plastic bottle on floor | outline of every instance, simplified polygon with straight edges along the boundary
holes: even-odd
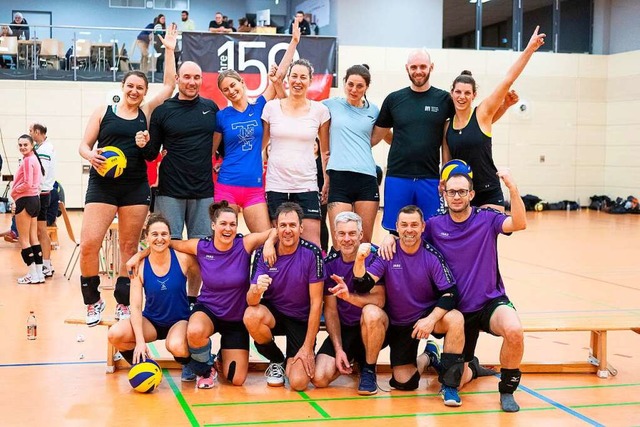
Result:
[[[30,314],[27,321],[27,339],[30,340],[36,340],[37,336],[37,322],[36,317],[34,313],[34,311],[30,311]]]

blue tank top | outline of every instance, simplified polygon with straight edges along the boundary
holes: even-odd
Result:
[[[171,258],[171,262],[169,270],[167,274],[163,276],[157,276],[152,270],[148,257],[144,262],[144,282],[143,286],[145,295],[145,304],[143,312],[143,316],[153,322],[161,326],[169,327],[181,320],[188,320],[190,313],[186,289],[187,278],[183,273],[174,250],[170,248]]]

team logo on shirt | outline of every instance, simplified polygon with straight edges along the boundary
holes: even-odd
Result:
[[[205,255],[205,260],[206,260],[210,261],[215,260],[215,256],[210,254],[206,254],[208,255]]]
[[[445,232],[440,232],[439,235],[443,237],[449,237],[449,233]]]
[[[157,281],[160,286],[160,290],[162,291],[166,291],[167,289],[167,288],[166,284],[169,279],[162,281],[158,279]]]
[[[435,113],[439,112],[439,107],[437,106],[425,106],[424,109],[425,112],[431,112]]]
[[[402,269],[402,264],[400,263],[392,263],[392,269]]]
[[[230,126],[234,130],[238,130],[238,137],[241,144],[242,151],[251,151],[253,147],[255,136],[254,128],[258,126],[258,123],[255,119],[250,121],[234,123]]]

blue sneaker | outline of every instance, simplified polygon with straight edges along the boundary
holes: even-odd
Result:
[[[363,395],[372,395],[376,394],[378,390],[376,372],[366,367],[363,367],[361,371],[360,376],[358,388],[358,394]]]
[[[461,400],[459,396],[457,388],[446,386],[447,385],[442,385],[440,392],[443,398],[444,404],[445,406],[454,407],[458,407],[462,405]]]
[[[432,340],[428,340],[424,350],[424,354],[428,357],[430,362],[429,366],[432,366],[437,373],[441,375],[442,367],[440,360],[441,355],[441,351],[438,343]]]
[[[181,381],[184,382],[191,382],[196,381],[196,375],[193,371],[188,365],[184,365],[182,368]]]

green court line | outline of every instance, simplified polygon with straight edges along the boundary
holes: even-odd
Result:
[[[312,407],[324,418],[331,418],[331,416],[318,404],[308,396],[305,392],[301,391],[297,392],[305,401],[309,402]]]
[[[371,420],[394,419],[445,416],[503,413],[501,409],[496,410],[461,411],[455,412],[443,412],[421,413],[378,415],[349,417],[321,418],[312,418],[281,420],[255,421],[222,423],[210,424],[205,424],[204,427],[229,427],[234,426],[257,425],[289,424],[298,423],[318,422],[327,421],[362,421]],[[549,407],[531,408],[523,408],[520,412],[529,411],[539,411],[556,410],[558,409],[550,405]]]
[[[163,369],[163,374],[170,386],[170,387],[174,394],[183,411],[191,424],[192,427],[200,427],[200,425],[177,385],[175,383],[169,373],[168,369]],[[160,357],[160,354],[156,348],[154,343],[150,343],[149,346],[151,352],[154,357]]]
[[[627,384],[616,384],[602,385],[580,386],[553,387],[545,388],[536,388],[533,390],[540,391],[568,390],[588,389],[605,388],[631,387],[636,387],[640,386],[640,383],[631,383]]]
[[[569,406],[573,409],[590,408],[604,407],[625,406],[633,406],[640,405],[640,402],[621,402],[617,403],[613,403],[593,404],[577,405]]]
[[[419,394],[384,395],[368,396],[331,397],[327,398],[313,398],[309,397],[309,399],[315,402],[350,401],[355,400],[357,401],[377,399],[400,399],[426,397],[436,397],[440,395],[439,393],[423,393]],[[212,403],[202,403],[191,405],[197,407],[237,406],[254,405],[293,403],[309,403],[305,400],[293,399],[285,399],[281,400],[255,401],[228,402]],[[498,390],[494,391],[461,392],[460,395],[498,394]]]
[[[199,427],[200,425],[177,385],[175,383],[173,379],[168,373],[168,369],[163,369],[163,372],[174,394],[190,423],[192,427]]]

